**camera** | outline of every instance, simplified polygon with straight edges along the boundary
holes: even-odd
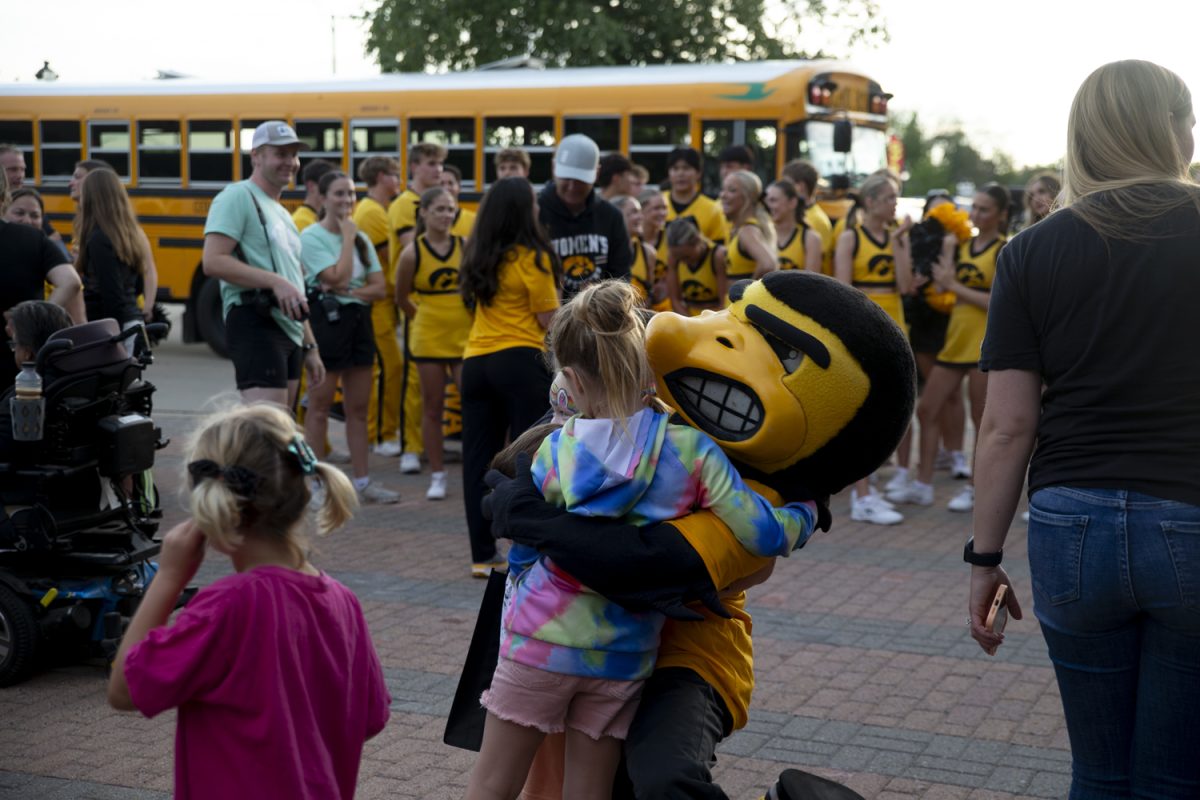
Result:
[[[241,292],[241,304],[251,306],[259,316],[265,319],[271,319],[271,310],[279,307],[279,300],[273,291],[269,289],[255,289]],[[296,321],[305,322],[309,316],[307,312],[302,312]]]

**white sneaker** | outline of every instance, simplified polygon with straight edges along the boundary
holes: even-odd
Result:
[[[877,495],[869,494],[860,498],[852,491],[851,496],[851,520],[880,525],[893,525],[902,522],[904,518],[900,513],[881,504]]]
[[[910,481],[908,468],[898,467],[891,479],[884,485],[884,492],[889,493],[904,489]]]
[[[416,474],[421,472],[421,463],[419,455],[409,452],[403,452],[400,457],[400,472],[404,474]]]
[[[954,479],[969,479],[972,475],[971,467],[964,453],[960,451],[956,451],[951,454],[953,463],[951,469],[951,474]]]
[[[374,445],[373,449],[373,453],[379,456],[388,457],[398,457],[401,453],[401,447],[398,441],[387,441]]]
[[[446,472],[432,472],[430,485],[425,496],[429,500],[441,500],[445,499],[447,491],[446,482]]]
[[[878,492],[876,488],[872,485],[869,492],[870,496],[874,498],[876,503],[890,510],[894,510],[894,505]]]
[[[965,485],[956,496],[949,501],[947,508],[952,511],[959,512],[968,512],[973,510],[974,502],[974,487],[971,485]]]
[[[333,449],[328,452],[323,460],[327,463],[340,465],[351,464],[351,457],[349,453],[341,450]]]
[[[358,495],[361,501],[365,503],[392,504],[399,502],[400,498],[400,493],[389,490],[370,482],[366,487],[358,491]]]
[[[902,490],[887,493],[887,500],[893,503],[926,506],[933,505],[933,485],[914,480],[907,483]]]

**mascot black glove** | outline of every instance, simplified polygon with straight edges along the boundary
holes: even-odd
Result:
[[[681,620],[701,620],[703,615],[686,607],[686,603],[697,599],[719,616],[728,617],[702,559],[669,522],[642,528],[613,519],[574,515],[546,502],[532,481],[530,456],[520,453],[516,459],[516,476],[511,479],[493,470],[484,478],[493,492],[484,498],[483,513],[491,518],[493,535],[533,547],[590,588],[631,611],[657,610],[669,617]]]

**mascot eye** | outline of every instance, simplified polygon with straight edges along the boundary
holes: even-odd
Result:
[[[764,338],[780,360],[785,372],[790,375],[800,367],[804,356],[802,352],[794,347],[781,341],[767,332],[762,331]]]

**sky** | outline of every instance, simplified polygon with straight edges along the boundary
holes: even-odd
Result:
[[[1063,156],[1067,114],[1075,89],[1093,69],[1111,60],[1134,58],[1153,60],[1179,73],[1195,93],[1200,93],[1200,15],[1183,11],[1191,4],[1181,0],[971,0],[876,0],[891,34],[890,44],[848,52],[849,61],[863,68],[893,94],[892,110],[915,111],[928,131],[960,125],[972,142],[987,154],[996,148],[1011,155],[1018,166],[1055,163]],[[185,18],[178,3],[155,0],[54,0],[50,18],[45,5],[13,2],[4,10],[5,45],[0,51],[0,108],[4,83],[30,80],[46,60],[64,81],[120,81],[150,78],[161,68],[218,80],[257,80],[331,76],[363,77],[380,71],[363,52],[364,26],[353,18],[377,0],[300,0],[259,8],[242,0],[209,0],[189,7],[205,11]],[[275,45],[249,48],[243,42],[252,36]]]

